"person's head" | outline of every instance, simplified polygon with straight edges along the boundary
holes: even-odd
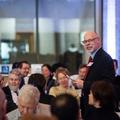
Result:
[[[58,63],[54,63],[52,66],[52,73],[54,77],[55,80],[57,78],[55,77],[56,75],[56,70],[60,67],[66,68],[67,67],[63,64],[59,62]]]
[[[114,96],[115,98],[114,94],[114,90],[112,84],[107,81],[97,81],[95,82],[91,85],[89,97],[89,104],[94,106],[95,107],[109,107],[114,108]]]
[[[52,72],[51,66],[48,64],[43,64],[41,68],[42,74],[43,74],[45,78],[49,78],[51,76]]]
[[[21,73],[23,77],[25,77],[29,74],[30,70],[30,63],[29,65],[28,61],[21,61],[20,63],[19,61],[18,68],[19,68]]]
[[[69,94],[62,94],[58,96],[53,100],[53,101],[51,105],[51,111],[52,115],[56,116],[58,119],[59,120],[78,120],[79,116],[79,105],[77,99],[73,96]]]
[[[86,32],[84,36],[84,40],[82,42],[86,51],[90,52],[88,53],[93,53],[95,51],[99,48],[101,47],[101,40],[97,33],[93,32]]]
[[[69,80],[68,75],[69,77],[69,73],[68,69],[60,67],[56,70],[56,78],[59,85],[66,88],[67,87],[69,86]]]
[[[46,81],[44,76],[42,74],[38,73],[33,73],[35,74],[31,74],[29,78],[29,84],[31,84],[35,86],[40,90],[38,91],[42,91],[42,93],[45,86]]]
[[[87,70],[87,66],[88,65],[84,64],[80,66],[78,72],[80,79],[84,80],[85,78],[85,77]]]
[[[7,101],[4,93],[0,87],[0,120],[6,120],[6,107]]]
[[[23,115],[28,114],[32,114],[36,113],[38,102],[39,104],[40,94],[40,93],[38,89],[36,89],[38,88],[31,85],[25,85],[20,89],[18,97],[18,108],[22,117]]]
[[[0,87],[1,89],[4,85],[4,76],[3,78],[2,74],[0,74]]]
[[[18,68],[19,62],[14,62],[12,65],[12,69]]]
[[[55,73],[56,73],[56,70],[60,67],[66,68],[67,67],[63,64],[59,62],[55,63],[52,65],[52,72]]]
[[[8,85],[11,90],[16,91],[20,88],[19,87],[21,80],[21,74],[19,70],[20,69],[15,68],[17,69],[14,69],[9,73],[8,78]]]

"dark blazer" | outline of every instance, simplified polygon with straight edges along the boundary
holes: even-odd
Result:
[[[50,76],[50,78],[48,79],[46,84],[45,87],[46,94],[48,94],[51,87],[55,86],[56,84],[54,79],[52,77],[54,76]]]
[[[40,92],[40,98],[39,102],[42,103],[51,105],[52,101],[56,98],[54,96],[46,94],[42,92]]]
[[[40,103],[48,104],[51,105],[52,100],[53,101],[55,99],[55,97],[51,95],[45,94],[45,92],[44,92],[43,88],[41,88],[40,86],[36,86],[34,85],[36,87],[37,87],[40,93],[40,99],[39,100]],[[33,85],[33,84],[32,84]]]
[[[90,87],[93,82],[99,80],[107,80],[108,82],[112,82],[112,84],[115,77],[115,72],[114,68],[113,61],[109,54],[105,52],[101,47],[97,52],[95,56],[94,57],[93,61],[93,65],[90,67],[85,80],[83,88],[84,94],[88,94],[87,95],[89,94]]]
[[[113,61],[109,54],[105,52],[101,47],[97,52],[94,57],[92,66],[89,67],[89,71],[88,72],[83,86],[82,95],[81,94],[82,98],[81,101],[82,103],[80,104],[84,104],[86,106],[88,103],[88,95],[90,91],[91,84],[95,81],[102,80],[107,80],[109,82],[113,83],[115,76],[115,72],[114,68]]]
[[[24,84],[25,85],[24,77],[22,77],[21,80],[19,87],[20,90]]]
[[[9,86],[5,87],[2,88],[6,96],[7,102],[7,113],[17,108],[17,106],[14,102],[12,98],[11,90],[10,90]]]

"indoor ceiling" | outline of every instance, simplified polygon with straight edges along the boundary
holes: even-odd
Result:
[[[93,1],[95,0],[36,0],[37,1],[39,2],[39,17],[46,18],[61,19],[74,18],[87,17],[85,16],[89,17],[93,16],[94,11],[93,13],[94,2]],[[1,18],[12,17],[19,18],[26,17],[28,18],[35,17],[35,10],[36,12],[35,5],[35,0],[6,0],[0,0],[0,16]]]

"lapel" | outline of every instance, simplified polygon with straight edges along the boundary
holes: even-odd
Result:
[[[95,55],[93,61],[96,62],[100,60],[102,52],[104,51],[102,50],[104,49],[100,48]]]
[[[12,96],[11,91],[9,87],[9,86],[5,87],[3,89],[4,93],[5,92],[7,99],[8,99],[12,100]]]
[[[88,63],[88,69],[86,75],[85,79],[86,78],[87,78],[89,74],[92,69],[95,69],[95,66],[98,61],[99,63],[100,57],[101,59],[101,54],[103,51],[103,49],[101,47],[96,53],[94,57],[92,62],[90,63]]]
[[[8,85],[5,89],[5,93],[9,95],[11,95],[11,91]]]

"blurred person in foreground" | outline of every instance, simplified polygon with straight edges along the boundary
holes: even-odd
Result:
[[[114,89],[112,84],[105,81],[97,81],[95,82],[91,85],[89,97],[89,105],[91,106],[89,106],[85,116],[85,120],[120,120],[120,117],[116,114],[114,109],[115,103],[115,98]]]
[[[82,112],[82,115],[84,119],[84,115],[87,109],[88,103],[88,96],[90,92],[90,88],[92,83],[95,81],[101,80],[105,80],[109,83],[113,83],[115,76],[115,72],[113,62],[113,60],[109,54],[104,51],[101,45],[102,43],[100,42],[102,42],[100,37],[97,33],[93,32],[86,32],[84,36],[84,40],[82,41],[82,45],[83,43],[85,49],[90,55],[90,56],[87,66],[88,66],[88,70],[87,70],[85,79],[84,81],[82,80],[79,81],[79,85],[82,89],[81,99],[81,103],[83,107],[81,108]]]
[[[7,115],[9,119],[10,120],[17,120],[23,116],[23,115],[30,114],[37,114],[37,110],[39,102],[40,97],[40,93],[38,89],[35,87],[31,85],[25,85],[20,89],[18,99],[18,109],[17,109],[12,112],[8,114]]]
[[[57,120],[57,118],[51,116],[39,115],[28,114],[28,115],[23,116],[21,120]]]
[[[6,113],[6,109],[7,101],[4,93],[0,87],[0,120],[7,120]]]
[[[51,114],[56,117],[59,119],[57,120],[80,120],[79,107],[79,106],[78,102],[76,98],[70,94],[64,93],[65,94],[58,95],[54,100],[52,103],[51,108]]]
[[[4,79],[4,75],[3,77],[1,73],[0,75],[0,88],[4,87],[5,82]]]

